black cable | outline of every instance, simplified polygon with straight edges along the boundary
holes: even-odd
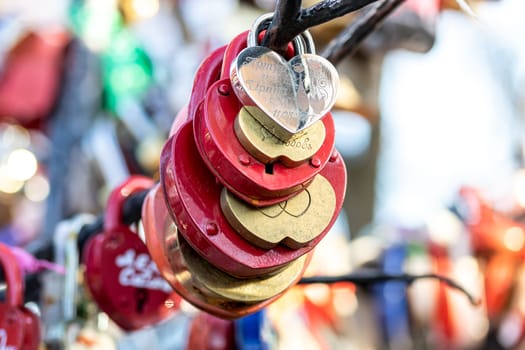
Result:
[[[418,280],[425,279],[435,279],[444,284],[463,293],[469,300],[472,305],[480,305],[480,300],[471,294],[456,282],[449,278],[441,275],[431,273],[419,275],[413,275],[404,273],[400,274],[391,274],[376,270],[362,270],[350,274],[338,276],[329,276],[303,277],[299,282],[299,284],[312,284],[317,283],[330,284],[342,282],[350,282],[363,287],[375,284],[393,281],[397,281],[404,282],[409,285]]]
[[[122,222],[126,225],[130,225],[137,222],[141,219],[142,205],[149,191],[150,190],[143,190],[132,194],[125,200],[122,211]],[[78,246],[78,251],[82,252],[85,245],[93,236],[103,231],[104,220],[104,216],[100,215],[93,223],[85,225],[79,231],[77,240]]]

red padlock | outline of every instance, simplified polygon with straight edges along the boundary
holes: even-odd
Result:
[[[232,40],[225,52],[221,78],[210,87],[203,103],[202,109],[198,110],[194,117],[194,131],[197,147],[202,158],[210,170],[225,187],[244,201],[256,206],[267,206],[281,202],[291,197],[304,189],[311,181],[314,176],[321,171],[328,161],[334,148],[335,136],[334,122],[329,112],[322,119],[326,135],[324,141],[317,152],[308,160],[294,167],[289,167],[278,161],[268,164],[263,163],[252,156],[239,141],[234,129],[235,121],[242,107],[232,88],[229,75],[230,66],[241,50],[247,46],[247,31]]]
[[[192,122],[187,122],[168,140],[161,154],[161,180],[170,212],[182,235],[195,250],[211,264],[231,275],[239,277],[252,277],[273,272],[288,263],[312,250],[328,231],[333,224],[342,206],[346,185],[346,170],[341,156],[335,151],[320,174],[328,180],[335,193],[335,209],[328,225],[315,239],[299,249],[290,249],[280,244],[271,249],[263,249],[255,246],[243,238],[234,230],[225,217],[221,209],[220,202],[221,192],[223,187],[210,172],[200,157],[195,145]]]
[[[162,190],[158,184],[149,193],[145,200],[143,208],[143,221],[148,249],[163,276],[177,292],[186,300],[202,310],[222,318],[232,319],[244,316],[257,311],[269,304],[282,295],[285,290],[296,283],[303,274],[309,262],[310,254],[306,258],[296,262],[300,266],[293,269],[292,273],[282,270],[280,272],[279,286],[275,289],[275,278],[272,282],[273,277],[256,278],[252,280],[246,279],[237,282],[233,277],[224,276],[222,272],[204,262],[200,265],[206,268],[205,275],[222,276],[223,285],[231,282],[229,288],[231,293],[236,293],[241,289],[247,295],[242,298],[246,300],[233,302],[224,293],[218,295],[213,285],[206,285],[206,281],[202,281],[202,272],[195,268],[195,263],[188,260],[188,252],[197,257],[197,253],[192,253],[191,248],[182,237],[178,235],[177,229],[167,210]],[[258,298],[250,297],[249,292],[255,290]],[[235,286],[239,284],[243,285],[239,288]],[[222,278],[215,278],[215,282]]]
[[[154,184],[151,179],[140,176],[132,176],[125,183],[113,190],[109,197],[104,222],[104,232],[98,235],[87,243],[84,254],[84,262],[86,266],[85,278],[90,292],[102,311],[106,312],[112,320],[125,330],[135,330],[158,322],[164,319],[177,309],[179,298],[160,274],[156,265],[149,255],[147,247],[140,237],[127,226],[123,224],[121,219],[122,207],[126,198],[135,192],[151,188]]]
[[[0,261],[4,274],[7,287],[6,297],[5,301],[0,302],[0,349],[38,350],[41,336],[40,324],[38,316],[23,306],[23,295],[24,291],[22,271],[17,263],[17,259],[7,246],[0,244]]]
[[[55,31],[38,33],[30,33],[19,42],[8,55],[0,77],[0,120],[6,118],[12,118],[17,122],[28,127],[36,127],[40,121],[50,113],[58,94],[65,50],[70,38],[66,31]]]

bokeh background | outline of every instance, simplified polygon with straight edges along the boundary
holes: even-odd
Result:
[[[344,209],[335,227],[317,250],[308,274],[339,275],[370,265],[390,273],[418,273],[435,272],[450,276],[482,301],[475,307],[462,295],[434,282],[388,283],[366,288],[347,283],[294,288],[265,312],[268,323],[266,346],[278,349],[519,349],[525,337],[524,271],[522,264],[525,245],[524,217],[525,195],[524,143],[525,93],[525,4],[524,0],[469,1],[473,14],[453,1],[409,0],[362,44],[357,53],[337,64],[342,86],[333,114],[336,124],[336,147],[345,159],[349,176]],[[101,214],[108,192],[131,174],[141,173],[157,179],[159,155],[175,115],[187,104],[196,67],[212,50],[227,43],[235,35],[249,28],[256,17],[273,10],[275,1],[202,0],[0,0],[0,241],[35,253],[50,243],[59,222],[78,213]],[[74,345],[80,348],[130,348],[141,341],[157,341],[157,348],[185,348],[195,311],[187,309],[163,328],[158,327],[149,333],[125,334],[100,321],[91,330],[102,343]],[[352,14],[311,29],[319,51],[360,14]],[[305,7],[317,1],[304,1]]]

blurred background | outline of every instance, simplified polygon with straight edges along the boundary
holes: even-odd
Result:
[[[336,125],[336,147],[345,159],[349,177],[344,209],[337,223],[317,251],[308,274],[339,275],[368,265],[393,273],[418,273],[435,272],[450,276],[481,300],[481,306],[472,306],[465,297],[434,282],[389,282],[364,289],[348,283],[294,288],[264,312],[269,323],[267,347],[279,349],[525,349],[525,276],[522,262],[525,250],[525,25],[525,4],[524,0],[470,1],[471,13],[457,1],[409,0],[363,43],[357,53],[337,64],[342,84],[333,114]],[[159,156],[175,115],[187,104],[196,67],[211,52],[251,26],[255,18],[274,9],[275,1],[203,0],[0,0],[0,241],[34,253],[50,242],[59,222],[79,213],[101,214],[108,192],[132,174],[144,174],[158,179]],[[311,29],[319,51],[360,14],[353,13]],[[111,332],[104,344],[82,348],[124,348],[137,337],[153,336]],[[189,335],[189,318],[176,324],[181,331],[169,348],[185,348]],[[98,324],[98,338],[107,330]],[[317,1],[303,1],[304,8]],[[168,335],[159,331],[157,339]]]

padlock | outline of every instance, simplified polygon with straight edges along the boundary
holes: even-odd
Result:
[[[86,246],[83,259],[86,266],[85,277],[89,291],[101,310],[107,313],[112,320],[122,328],[126,330],[135,330],[158,322],[164,319],[177,309],[178,298],[169,285],[161,276],[154,262],[149,255],[147,247],[138,234],[122,223],[121,215],[124,202],[128,196],[138,191],[151,188],[154,184],[151,179],[141,176],[133,176],[111,192],[108,201],[104,223],[104,232],[91,239]]]
[[[178,233],[175,225],[169,214],[165,204],[162,189],[158,185],[149,192],[144,202],[142,218],[146,235],[146,242],[151,255],[156,262],[160,271],[164,277],[176,291],[188,301],[202,310],[223,318],[237,318],[255,312],[279,297],[286,289],[295,284],[302,275],[310,258],[309,254],[295,260],[274,274],[261,276],[250,279],[238,279],[219,270],[200,257]]]
[[[221,209],[220,200],[223,187],[210,172],[199,156],[194,140],[191,122],[187,122],[166,144],[161,155],[161,179],[169,209],[180,233],[201,256],[213,265],[229,274],[238,277],[253,277],[273,272],[286,264],[312,250],[328,231],[335,221],[342,205],[346,186],[346,171],[343,161],[338,153],[334,151],[327,164],[320,173],[329,183],[335,196],[335,203],[332,207],[331,218],[327,224],[316,237],[297,249],[290,249],[280,244],[270,249],[259,248],[243,238],[230,224]],[[284,241],[288,237],[282,236],[278,241]]]
[[[143,209],[143,220],[148,248],[164,277],[179,294],[198,308],[223,318],[236,318],[253,313],[273,301],[300,279],[310,258],[310,252],[332,226],[342,206],[346,184],[346,171],[342,159],[333,146],[333,122],[329,115],[316,123],[324,134],[318,140],[319,151],[297,157],[287,153],[269,152],[254,141],[253,130],[255,108],[250,106],[241,112],[241,105],[231,89],[226,101],[220,101],[221,83],[231,87],[230,78],[225,77],[238,54],[246,45],[246,32],[233,40],[228,47],[216,50],[200,66],[195,79],[191,99],[186,112],[182,110],[173,123],[169,139],[162,150],[160,171],[162,187],[152,190],[147,197]],[[264,173],[283,168],[281,189],[273,191],[259,190],[265,196],[252,195],[250,187],[264,186],[272,178],[265,178],[246,187],[249,195],[239,195],[239,187],[246,186],[242,179],[233,178],[233,182],[225,181],[223,169],[233,170],[227,162],[211,163],[210,159],[219,153],[212,142],[213,132],[221,134],[227,131],[220,127],[212,131],[207,122],[218,122],[209,118],[216,102],[235,105],[234,111],[225,118],[230,137],[222,140],[219,146],[227,148],[234,144],[236,148],[230,155],[245,154],[259,164],[259,171]],[[261,228],[272,224],[271,230],[261,230],[250,225],[255,216]],[[281,226],[294,227],[301,224],[299,232],[278,230]],[[303,134],[291,139],[296,144],[308,131],[300,130]],[[298,38],[296,48],[305,47],[304,38]],[[288,147],[283,142],[275,148]],[[275,135],[268,141],[276,144]],[[322,151],[323,159],[315,158]],[[316,169],[300,171],[302,167]]]
[[[24,283],[22,272],[14,255],[6,245],[0,243],[0,263],[4,274],[7,287],[6,298],[3,302],[0,302],[0,349],[38,350],[41,336],[40,323],[38,316],[23,305]]]
[[[342,161],[336,151],[332,152],[327,160],[326,169],[322,169],[335,194],[335,203],[333,216],[326,227],[321,229],[313,240],[301,242],[301,248],[294,251],[280,245],[270,250],[259,249],[240,237],[235,230],[230,227],[219,209],[221,187],[201,160],[195,146],[195,140],[199,137],[193,133],[191,122],[181,123],[182,114],[174,123],[173,135],[164,147],[161,157],[161,180],[167,201],[169,210],[181,233],[192,247],[211,264],[228,273],[238,277],[253,277],[274,271],[309,251],[316,245],[333,223],[341,207],[346,184],[346,172]],[[198,101],[202,99],[202,94],[217,72],[217,57],[223,49],[218,49],[200,67],[195,79],[194,88],[187,115],[188,120],[200,118],[202,106],[206,103],[207,96],[199,106]],[[238,36],[226,50],[225,57],[233,56],[243,44],[242,36]],[[223,230],[226,234],[216,234]],[[312,181],[314,173],[308,181]],[[333,145],[328,148],[333,151]],[[281,240],[287,240],[284,235]],[[232,101],[238,102],[234,97]]]
[[[244,107],[234,93],[233,82],[226,74],[237,63],[240,52],[246,51],[248,33],[242,33],[232,40],[225,52],[221,78],[210,87],[207,95],[202,104],[202,109],[195,114],[194,123],[195,138],[200,155],[219,181],[233,193],[245,201],[257,206],[267,206],[286,200],[304,189],[316,174],[320,172],[330,157],[334,146],[335,135],[333,119],[328,111],[324,114],[324,118],[308,128],[283,141],[274,135],[276,123],[265,122],[263,127],[261,115],[265,115],[258,106],[249,105]],[[297,37],[295,48],[301,48],[304,41]],[[279,84],[274,78],[271,83]],[[267,63],[271,69],[273,63]],[[254,40],[250,45],[256,45]],[[257,26],[250,33],[257,30]]]
[[[297,52],[289,61],[267,47],[256,45],[260,29],[272,22],[273,14],[261,15],[254,23],[248,37],[248,47],[239,53],[231,66],[230,75],[235,94],[244,106],[255,106],[263,112],[253,116],[274,135],[285,141],[290,139],[325,116],[335,104],[339,80],[338,74],[334,66],[324,58],[315,54],[313,41],[308,31],[303,32],[299,38],[299,44],[303,45],[307,52]]]

